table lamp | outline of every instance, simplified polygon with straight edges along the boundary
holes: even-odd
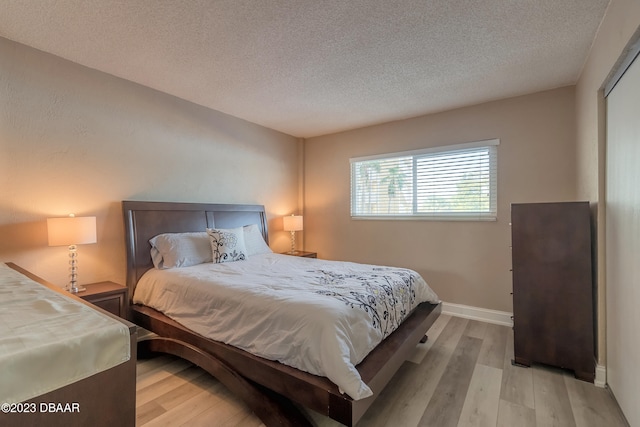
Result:
[[[48,246],[64,246],[68,245],[69,253],[69,273],[70,282],[65,289],[72,293],[77,293],[86,289],[77,285],[77,245],[96,243],[96,217],[77,217],[70,215],[69,217],[51,218],[47,218],[48,240]]]
[[[290,231],[291,235],[291,249],[290,253],[296,253],[295,246],[295,232],[303,230],[303,217],[299,215],[292,215],[283,217],[283,229],[286,231]]]

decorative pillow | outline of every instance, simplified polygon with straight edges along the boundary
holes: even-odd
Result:
[[[242,227],[244,228],[244,235],[245,245],[247,252],[247,256],[250,257],[254,255],[266,253],[272,253],[272,251],[266,243],[263,237],[257,224],[253,224]]]
[[[212,262],[212,254],[208,236],[206,232],[188,232],[186,233],[167,233],[156,236],[149,240],[151,247],[151,256],[155,267],[161,269],[167,269],[195,265],[207,262]]]
[[[247,254],[244,238],[244,231],[242,227],[231,229],[211,229],[207,228],[207,233],[209,236],[213,258],[213,262],[220,263],[235,261],[246,260]]]

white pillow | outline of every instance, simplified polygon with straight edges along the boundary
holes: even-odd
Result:
[[[272,251],[266,243],[263,236],[260,231],[258,224],[253,224],[242,227],[244,228],[244,235],[245,245],[247,252],[248,257],[255,255],[266,253],[272,253]]]
[[[235,261],[246,260],[247,254],[244,238],[244,231],[242,227],[231,229],[211,229],[207,228],[207,233],[209,236],[213,258],[213,262],[220,263]]]
[[[189,232],[185,233],[167,233],[156,236],[149,240],[152,246],[151,251],[151,256],[155,267],[161,269],[167,269],[179,267],[185,267],[212,261],[212,254],[208,236],[206,232]]]

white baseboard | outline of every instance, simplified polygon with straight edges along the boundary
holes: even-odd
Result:
[[[452,303],[442,302],[442,313],[457,317],[465,318],[475,320],[512,327],[513,326],[512,313],[488,309]]]
[[[606,367],[602,365],[596,364],[596,366],[594,384],[597,387],[604,388],[606,385]]]

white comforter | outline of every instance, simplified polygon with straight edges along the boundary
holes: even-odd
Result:
[[[316,375],[325,376],[355,400],[370,396],[372,392],[362,380],[355,366],[380,342],[393,331],[418,304],[425,301],[436,303],[438,298],[421,277],[413,270],[305,258],[274,254],[261,254],[242,261],[219,264],[207,263],[189,267],[166,270],[151,269],[138,282],[133,301],[156,309],[201,335],[241,348],[256,355],[285,364]]]

